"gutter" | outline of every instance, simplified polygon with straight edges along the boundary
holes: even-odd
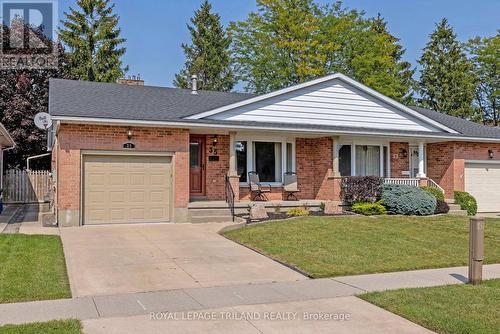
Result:
[[[243,125],[208,123],[202,123],[167,121],[155,121],[133,120],[119,119],[97,118],[77,117],[57,116],[53,116],[53,120],[56,120],[62,123],[85,124],[95,124],[125,126],[139,126],[162,127],[164,126],[178,128],[217,128],[229,130],[263,130],[268,131],[308,133],[328,136],[333,134],[350,135],[375,136],[392,137],[417,138],[438,140],[461,141],[484,142],[500,143],[500,138],[487,138],[477,137],[455,136],[424,134],[400,134],[388,133],[381,130],[378,132],[374,132],[350,130],[327,130],[305,129],[289,128],[285,127],[253,126]]]

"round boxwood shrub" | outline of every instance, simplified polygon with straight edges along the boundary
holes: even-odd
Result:
[[[382,201],[378,201],[374,203],[366,202],[364,202],[356,203],[352,205],[352,212],[368,216],[375,215],[381,215],[386,214],[387,210],[386,209],[382,204]]]
[[[429,215],[434,214],[437,203],[436,198],[424,190],[413,186],[387,184],[382,187],[382,198],[384,206],[392,213],[404,215]]]
[[[444,194],[440,189],[432,187],[424,186],[426,187],[422,187],[422,189],[434,196],[438,201],[445,201]]]
[[[466,210],[470,216],[474,216],[477,212],[477,202],[475,198],[470,194],[466,192],[460,191],[455,191],[454,194],[454,199],[456,204],[460,205],[461,209],[462,210]]]

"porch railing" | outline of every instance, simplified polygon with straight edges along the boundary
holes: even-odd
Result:
[[[385,178],[384,181],[385,184],[389,184],[406,185],[410,186],[419,187],[420,185],[420,180],[417,178]]]
[[[232,219],[233,223],[234,222],[235,216],[235,196],[234,191],[231,184],[228,176],[226,174],[225,179],[225,200],[229,207],[231,213]]]
[[[432,179],[428,179],[428,187],[436,188],[438,189],[444,194],[445,192],[443,188],[433,180]]]

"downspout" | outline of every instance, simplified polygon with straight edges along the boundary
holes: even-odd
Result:
[[[53,153],[44,153],[46,154],[42,154],[29,157],[26,159],[27,165],[27,170],[30,171],[30,160],[31,160],[47,156],[51,155]]]

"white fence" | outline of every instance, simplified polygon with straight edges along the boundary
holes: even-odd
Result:
[[[50,171],[31,171],[11,169],[6,171],[3,180],[3,200],[7,203],[41,203],[50,201],[50,192],[51,186]]]
[[[420,180],[417,178],[385,178],[384,181],[384,183],[389,184],[406,185],[410,186],[419,187],[420,183]]]

